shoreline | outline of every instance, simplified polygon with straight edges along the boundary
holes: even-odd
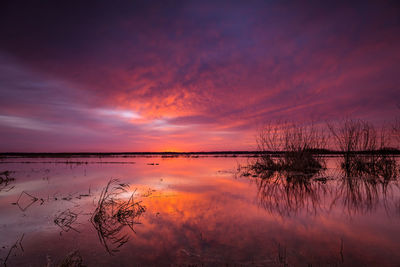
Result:
[[[285,151],[217,151],[200,151],[198,152],[45,152],[6,152],[0,153],[0,158],[74,158],[78,157],[83,158],[118,157],[129,157],[154,156],[167,157],[196,156],[224,156],[228,157],[249,156],[257,157],[263,155],[274,155],[279,156],[283,155]],[[376,154],[385,155],[396,155],[400,156],[400,150],[386,150],[382,151],[360,151],[354,152],[351,154],[372,155]],[[315,150],[310,152],[314,154],[324,156],[340,156],[344,154],[342,151],[325,150]]]

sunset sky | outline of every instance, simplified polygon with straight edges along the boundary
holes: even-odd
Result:
[[[255,132],[264,122],[277,119],[324,122],[350,116],[378,123],[392,120],[399,115],[400,91],[400,6],[397,1],[360,1],[356,4],[321,1],[308,1],[301,4],[296,1],[139,1],[58,1],[3,1],[0,5],[0,152],[177,151],[243,150],[255,149]]]

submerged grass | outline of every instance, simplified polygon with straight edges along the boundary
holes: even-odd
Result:
[[[54,218],[54,223],[64,231],[67,232],[70,230],[75,230],[73,231],[80,232],[71,226],[77,220],[78,216],[79,215],[67,209],[56,216],[55,220]]]
[[[129,239],[128,234],[123,234],[122,231],[127,225],[134,233],[134,225],[139,223],[138,220],[145,211],[147,209],[138,201],[133,200],[134,194],[133,192],[128,200],[120,199],[120,195],[127,192],[128,184],[119,183],[118,179],[111,179],[101,193],[96,209],[91,218],[91,222],[97,231],[98,235],[100,241],[107,251],[111,254],[118,251],[118,248],[125,244]]]
[[[83,263],[83,259],[78,250],[74,250],[76,251],[73,251],[66,256],[59,265],[56,266],[60,267],[82,267],[86,266]]]
[[[5,191],[7,192],[14,188],[14,186],[10,186],[10,183],[16,180],[14,179],[16,178],[10,177],[10,176],[12,172],[8,171],[2,171],[4,172],[0,172],[0,193],[1,191]]]

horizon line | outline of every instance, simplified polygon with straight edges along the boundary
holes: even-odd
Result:
[[[56,156],[67,155],[88,155],[86,156],[95,155],[159,155],[202,155],[225,154],[281,154],[287,151],[270,151],[248,150],[217,150],[215,151],[152,151],[154,152],[148,151],[120,152],[0,152],[0,156],[24,156],[32,155],[30,156],[52,155]],[[320,149],[311,149],[311,151],[317,154],[343,154],[343,151],[322,148]],[[369,153],[377,151],[383,151],[387,153],[394,154],[400,154],[400,150],[393,148],[391,149],[378,150],[370,151],[354,151],[354,153]]]

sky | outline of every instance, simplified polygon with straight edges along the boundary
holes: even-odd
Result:
[[[255,136],[260,126],[271,120],[287,120],[322,123],[346,117],[360,118],[376,123],[393,120],[399,115],[400,91],[400,6],[397,1],[300,1],[189,1],[45,1],[1,1],[0,9],[0,152],[94,152],[251,150],[256,148]]]

